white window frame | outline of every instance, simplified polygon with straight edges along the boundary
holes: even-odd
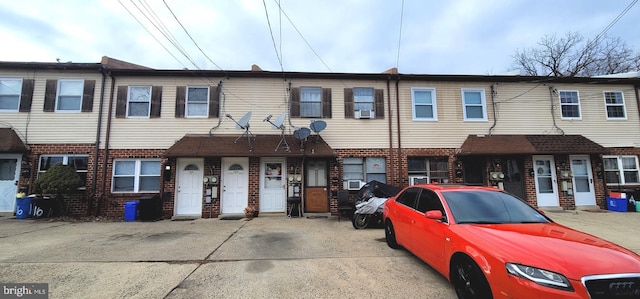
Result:
[[[55,112],[70,113],[77,113],[81,112],[84,90],[84,79],[59,79],[57,83],[57,91],[55,101]],[[67,97],[65,96],[72,97],[79,97],[78,105],[77,109],[60,109],[60,97]],[[80,82],[81,84],[80,94],[61,94],[62,84],[67,83],[75,82],[74,83]]]
[[[42,158],[49,158],[53,157],[62,158],[62,165],[69,165],[69,158],[73,157],[74,158],[87,158],[87,169],[83,169],[79,170],[74,168],[77,173],[85,173],[80,178],[84,177],[83,182],[84,180],[85,185],[77,189],[86,190],[86,182],[88,171],[89,162],[88,159],[88,155],[64,154],[44,154],[39,156],[38,163],[38,170],[37,177],[41,177],[40,176],[47,171],[42,169],[43,165],[42,164]],[[56,165],[54,164],[49,166]]]
[[[14,93],[1,93],[0,91],[0,97],[5,97],[9,98],[12,97],[17,96],[16,108],[14,109],[4,109],[0,108],[0,112],[18,112],[20,108],[21,97],[22,91],[22,86],[23,82],[22,78],[10,78],[0,77],[0,85],[9,86],[2,83],[4,82],[11,81],[15,81],[19,82],[18,86],[18,90]]]
[[[186,88],[185,103],[185,116],[188,118],[208,118],[209,112],[209,102],[210,100],[209,95],[210,93],[209,86],[189,86]],[[206,102],[202,102],[198,101],[199,102],[190,103],[189,98],[189,90],[192,89],[206,89]],[[204,114],[205,115],[190,115],[190,111],[189,106],[190,104],[195,105],[205,105],[206,107]]]
[[[128,86],[127,94],[127,98],[126,111],[127,118],[150,118],[151,108],[152,86],[150,85],[130,85],[132,86]],[[133,101],[132,101],[131,96],[131,89],[133,88],[148,88],[148,92],[149,96],[147,103],[148,104],[147,111],[147,115],[130,115],[131,111],[130,110],[131,102],[138,103],[142,103],[146,101]]]
[[[387,176],[386,175],[386,167],[388,162],[385,157],[345,157],[342,162],[343,166],[343,183],[346,189],[346,185],[348,181],[359,180],[366,182],[370,181],[369,176],[379,176],[384,174],[384,179],[381,183],[386,183]],[[378,159],[383,161],[384,165],[378,165],[376,168],[373,163]],[[372,170],[379,167],[378,171],[374,171]]]
[[[159,184],[162,184],[161,179],[161,159],[114,159],[112,166],[112,181],[111,192],[120,194],[125,193],[159,193],[160,190],[140,190],[140,177],[157,177]],[[117,191],[115,189],[115,182],[117,177],[131,177],[134,176],[134,183],[133,190]],[[116,164],[120,162],[135,162],[134,171],[133,175],[128,174],[118,175],[116,173]],[[142,162],[158,162],[158,171],[157,175],[145,175],[141,174],[141,168]]]
[[[487,117],[486,92],[484,88],[462,88],[461,91],[464,121],[469,121],[473,122],[475,121],[480,122],[484,122],[488,121]],[[470,92],[474,92],[480,93],[481,100],[481,104],[466,104],[466,92],[472,93]],[[467,107],[482,107],[482,118],[469,118],[467,115]]]
[[[558,93],[558,98],[560,106],[560,109],[561,119],[566,120],[582,120],[581,104],[580,95],[578,90],[559,90]],[[565,116],[562,110],[563,105],[564,106],[577,106],[578,108],[578,112],[579,116],[577,117],[573,117]],[[575,93],[577,97],[577,103],[562,103],[562,95],[560,95],[564,92],[569,93]]]
[[[354,87],[353,90],[353,98],[354,112],[357,111],[366,110],[375,111],[376,102],[375,101],[375,89],[372,87]],[[371,92],[371,99],[369,100],[355,94],[357,89],[364,90],[370,90]],[[363,105],[370,106],[370,109],[358,109]]]
[[[618,156],[603,156],[603,160],[606,159],[617,159],[617,169],[604,169],[605,173],[605,179],[606,185],[610,186],[627,185],[636,185],[640,184],[640,166],[638,162],[638,157],[633,155],[622,155]],[[619,182],[606,182],[606,173],[617,170],[618,174]],[[624,175],[624,172],[631,172],[635,171],[638,178],[638,182],[626,182]],[[635,164],[635,169],[623,169],[623,158],[629,159],[633,159]],[[602,166],[606,168],[606,165]]]
[[[605,106],[605,112],[607,120],[626,120],[627,116],[625,104],[624,93],[621,91],[603,91],[603,94]],[[622,111],[624,115],[623,117],[610,117],[608,109],[607,108],[609,107],[622,107]],[[607,103],[607,94],[620,94],[622,102],[623,103],[614,103],[616,104]]]
[[[300,117],[307,118],[321,118],[323,113],[322,108],[323,110],[323,92],[321,87],[315,86],[304,86],[300,88]],[[304,96],[307,94],[313,94],[318,96],[319,100],[309,100]],[[308,107],[306,106],[311,106],[312,109],[304,109]]]
[[[415,121],[438,121],[437,105],[436,94],[436,89],[429,87],[411,87],[412,109],[412,119]],[[416,92],[429,92],[431,95],[431,104],[423,103],[416,103]],[[430,106],[432,110],[432,117],[417,117],[417,106]]]

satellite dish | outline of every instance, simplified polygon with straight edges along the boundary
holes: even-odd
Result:
[[[230,114],[226,114],[226,117],[229,118],[236,123],[236,129],[240,130],[244,130],[244,133],[235,140],[234,143],[237,143],[238,140],[244,136],[246,135],[249,148],[249,152],[253,150],[253,147],[251,143],[251,137],[255,138],[248,128],[250,128],[249,121],[252,115],[252,111],[248,111],[240,120],[236,121]]]
[[[250,127],[249,122],[250,119],[252,115],[252,113],[253,112],[249,111],[238,121],[236,123],[236,129],[243,130],[245,130]]]
[[[326,128],[327,125],[325,121],[321,120],[312,120],[310,124],[310,129],[315,132],[318,133]]]
[[[286,116],[286,113],[282,113],[272,124],[275,130],[276,129],[281,129],[283,128],[283,124]]]
[[[282,130],[284,129],[283,125],[286,115],[286,113],[282,113],[276,120],[272,121],[271,122],[272,115],[267,116],[263,121],[265,121],[269,122],[272,126],[273,129],[278,129]]]
[[[296,128],[298,129],[294,130],[293,135],[296,139],[303,140],[310,136],[311,132],[311,130],[307,128],[303,127],[301,128]]]
[[[290,151],[290,147],[286,141],[284,133],[285,133],[285,128],[283,125],[286,115],[286,113],[282,113],[275,121],[271,121],[272,115],[268,115],[263,121],[267,121],[271,124],[273,129],[277,129],[281,130],[281,139],[279,143],[276,147],[275,151],[277,151],[280,146],[283,146],[284,150],[288,152]]]

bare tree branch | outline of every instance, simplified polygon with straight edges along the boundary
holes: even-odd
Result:
[[[633,50],[628,47],[624,41],[619,38],[611,38],[603,37],[596,40],[586,40],[577,32],[567,32],[563,37],[559,37],[555,34],[544,36],[538,43],[537,47],[517,51],[512,55],[514,68],[522,70],[524,74],[533,76],[548,75],[560,77],[565,76],[571,77],[578,76],[584,77],[640,70],[640,54],[634,54]]]

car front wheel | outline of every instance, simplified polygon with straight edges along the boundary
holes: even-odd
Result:
[[[450,276],[458,298],[463,299],[480,299],[484,298],[489,299],[493,298],[489,284],[478,265],[470,258],[466,256],[458,259],[452,264]]]
[[[394,230],[393,225],[388,219],[385,223],[385,236],[386,242],[390,248],[397,249],[401,248],[400,247],[397,243]]]

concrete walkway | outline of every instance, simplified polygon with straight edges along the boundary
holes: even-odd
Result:
[[[283,216],[273,216],[236,220],[202,219],[190,221],[128,222],[60,222],[45,220],[17,220],[8,215],[0,216],[0,283],[49,283],[50,298],[348,298],[363,297],[396,298],[400,297],[455,298],[455,293],[445,278],[404,250],[392,250],[386,246],[383,229],[354,230],[349,221],[338,221],[335,217],[323,218],[287,218]],[[573,212],[548,212],[547,215],[558,222],[616,242],[640,253],[640,213]]]

